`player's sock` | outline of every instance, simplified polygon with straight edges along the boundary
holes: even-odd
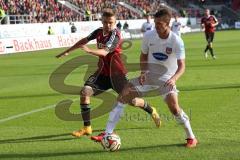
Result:
[[[205,54],[208,50],[209,48],[209,47],[207,44],[205,51],[204,49]]]
[[[213,48],[209,48],[210,52],[212,57],[214,57]]]
[[[152,114],[153,110],[149,104],[145,101],[144,100],[144,104],[143,111],[144,109],[147,113]]]
[[[185,112],[182,110],[176,115],[175,114],[175,118],[178,123],[183,124],[186,134],[186,137],[192,139],[196,138],[195,137],[195,135],[193,133],[190,123],[189,119]]]
[[[84,122],[84,126],[90,126],[91,125],[90,120],[90,108],[89,104],[82,104],[80,105],[81,107],[81,112],[82,118]]]
[[[107,123],[105,132],[109,134],[111,134],[115,128],[115,127],[118,122],[120,118],[123,113],[124,109],[124,104],[119,102],[117,102],[114,106],[112,111],[110,112],[109,117],[108,123]]]

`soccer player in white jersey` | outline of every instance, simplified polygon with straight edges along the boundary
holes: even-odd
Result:
[[[139,85],[147,85],[158,86],[158,94],[162,96],[168,107],[170,111],[174,116],[177,122],[182,125],[185,131],[187,143],[185,145],[186,147],[191,148],[196,147],[198,142],[193,133],[188,116],[179,105],[178,100],[178,91],[176,88],[176,82],[183,74],[185,70],[185,50],[183,40],[178,36],[172,32],[169,25],[171,18],[171,13],[167,8],[162,8],[155,14],[154,19],[156,29],[145,34],[143,40],[142,45],[142,49],[140,59],[141,74],[138,79]],[[91,139],[100,142],[104,134],[111,134],[117,122],[120,118],[121,113],[123,109],[117,104],[113,110],[110,114],[109,120],[105,132],[97,136],[92,136]],[[143,98],[134,97],[131,103],[135,106],[142,107],[149,106]],[[127,97],[132,97],[127,91],[122,94],[127,93]],[[153,64],[158,65],[161,70],[157,69]],[[126,97],[124,94],[122,97]],[[121,101],[124,103],[125,100]],[[121,97],[118,100],[120,101]]]
[[[181,36],[181,34],[180,30],[182,26],[181,22],[178,20],[178,16],[176,13],[174,16],[174,21],[172,23],[171,30],[176,34],[179,36]]]
[[[148,31],[153,30],[153,24],[151,22],[151,15],[150,14],[146,14],[146,19],[147,21],[142,24],[141,31],[144,33]]]

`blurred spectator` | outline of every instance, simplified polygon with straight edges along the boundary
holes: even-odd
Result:
[[[141,31],[144,33],[150,30],[153,30],[153,24],[151,22],[151,15],[150,14],[146,14],[145,17],[147,21],[142,24]]]
[[[50,25],[48,28],[48,30],[47,34],[49,35],[53,35],[54,33]]]
[[[90,21],[91,17],[90,19],[91,15],[91,12],[88,8],[85,12],[86,21]]]
[[[123,30],[128,30],[129,28],[129,24],[127,22],[126,20],[123,26]]]
[[[77,29],[75,25],[73,24],[75,23],[69,23],[72,25],[71,28],[71,33],[76,33]]]
[[[180,32],[182,25],[180,21],[178,19],[178,15],[176,14],[174,14],[174,21],[172,23],[171,29],[176,35],[181,36],[181,32]]]
[[[74,12],[70,9],[57,2],[57,0],[6,0],[4,1],[0,0],[0,6],[4,7],[5,13],[6,11],[8,15],[12,15],[14,16],[10,16],[12,22],[16,22],[21,23],[19,18],[23,15],[26,17],[31,17],[28,19],[31,19],[31,23],[55,22],[72,21],[79,21],[83,19],[83,16],[80,15]]]
[[[120,31],[122,29],[122,25],[120,21],[119,21],[116,26],[117,26],[117,27]]]
[[[0,9],[0,24],[7,24],[7,18],[5,12],[1,7]]]
[[[0,8],[5,11],[6,15],[15,15],[10,17],[12,22],[23,23],[29,21],[32,23],[55,22],[67,22],[71,21],[73,22],[77,21],[90,20],[101,20],[101,13],[104,8],[112,8],[116,13],[117,19],[122,20],[143,18],[144,14],[148,13],[152,14],[161,8],[162,5],[167,3],[170,7],[171,6],[177,10],[180,10],[182,17],[201,17],[200,9],[193,8],[189,7],[189,4],[192,3],[196,5],[200,5],[199,0],[189,0],[191,1],[183,0],[170,0],[166,1],[158,0],[150,0],[146,1],[140,0],[69,0],[67,1],[79,8],[78,13],[70,9],[58,2],[58,0],[0,0]],[[229,7],[232,3],[232,8],[236,10],[236,11],[240,9],[240,4],[239,0],[234,0],[230,1],[224,0],[217,0],[215,1],[210,1],[213,3],[225,4]],[[118,4],[122,1],[130,5],[143,13],[142,15]],[[21,20],[22,15],[26,18]]]

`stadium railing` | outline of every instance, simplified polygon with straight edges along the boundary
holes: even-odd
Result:
[[[7,15],[7,24],[20,24],[31,23],[32,21],[32,17],[29,15]]]

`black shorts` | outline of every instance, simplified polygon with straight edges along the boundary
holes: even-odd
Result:
[[[208,43],[212,43],[214,38],[214,32],[208,33],[205,32],[205,36]]]
[[[125,75],[120,75],[113,77],[103,75],[94,73],[96,74],[91,75],[85,83],[84,86],[89,86],[93,88],[94,94],[93,94],[94,96],[99,94],[109,89],[113,89],[115,91],[119,94],[121,93],[124,88],[124,86],[128,84],[128,80]]]

